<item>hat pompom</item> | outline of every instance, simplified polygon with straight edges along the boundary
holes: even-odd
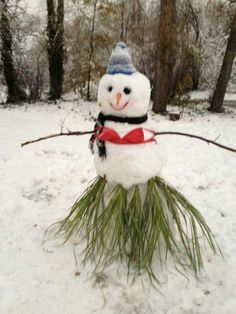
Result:
[[[117,47],[121,47],[119,48],[124,49],[126,48],[126,44],[123,42],[118,42],[117,45]]]
[[[137,71],[136,70],[133,64],[131,55],[130,54],[126,47],[126,45],[124,42],[120,42],[118,43],[117,43],[116,47],[112,52],[110,57],[108,66],[107,73],[112,75],[117,74],[125,74],[130,75]]]

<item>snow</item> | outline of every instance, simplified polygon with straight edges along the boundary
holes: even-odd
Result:
[[[224,99],[224,100],[229,101],[234,101],[235,103],[236,99],[236,94],[230,94],[226,93]]]
[[[214,91],[208,90],[203,90],[205,91],[196,90],[198,91],[193,91],[189,93],[190,99],[191,100],[203,100],[207,101],[211,96],[213,92]],[[236,100],[236,93],[234,94],[230,93],[226,93],[224,99],[226,101],[231,101],[235,102]]]
[[[209,99],[210,95],[211,97],[212,92],[210,90],[206,90],[202,91],[196,90],[198,91],[192,91],[188,93],[190,94],[188,94],[190,98],[190,100],[205,100]]]
[[[22,7],[26,9],[27,13],[42,17],[46,15],[46,1],[34,0],[22,0],[22,2],[20,4]]]
[[[166,179],[186,195],[201,211],[214,233],[224,255],[224,260],[211,254],[207,248],[204,255],[205,269],[198,280],[191,275],[188,280],[172,269],[157,271],[163,284],[159,292],[149,286],[147,278],[141,274],[133,285],[127,281],[125,270],[121,269],[117,272],[116,264],[101,274],[90,277],[91,265],[82,265],[80,256],[76,265],[71,241],[60,247],[56,247],[56,241],[45,242],[44,232],[49,225],[65,217],[70,206],[95,175],[93,160],[88,148],[89,136],[73,137],[63,137],[37,143],[21,148],[19,143],[45,135],[60,131],[60,125],[64,120],[64,127],[73,130],[91,130],[98,111],[97,104],[77,102],[62,102],[58,105],[41,104],[7,108],[0,107],[0,140],[1,144],[0,167],[1,184],[0,189],[1,205],[0,228],[1,232],[0,279],[0,314],[39,314],[43,313],[56,314],[93,313],[110,314],[117,313],[200,314],[234,314],[236,309],[236,247],[235,243],[236,227],[236,175],[236,155],[196,140],[173,136],[157,137],[157,141],[161,141],[168,155],[168,161],[164,164],[163,175]],[[201,114],[186,112],[181,120],[173,122],[164,117],[151,114],[159,131],[166,130],[188,132],[214,139],[220,134],[218,141],[232,147],[236,147],[236,111],[231,110],[223,114],[211,114],[205,110],[199,109]],[[82,246],[76,245],[76,251],[80,251]]]
[[[0,103],[2,103],[6,101],[7,95],[6,96],[7,91],[5,86],[1,85],[0,86]]]

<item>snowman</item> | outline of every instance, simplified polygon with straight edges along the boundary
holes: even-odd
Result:
[[[160,150],[157,149],[156,140],[154,137],[154,129],[148,119],[147,112],[151,93],[150,83],[147,77],[137,71],[133,65],[131,57],[124,43],[118,43],[110,58],[107,72],[100,81],[98,89],[98,101],[101,111],[98,118],[101,128],[97,130],[97,145],[95,145],[95,165],[97,173],[103,177],[105,176],[109,184],[119,184],[128,189],[134,185],[145,183],[152,177],[160,174],[162,162],[162,156]]]
[[[162,265],[166,262],[168,255],[172,258],[177,267],[181,266],[184,270],[191,268],[197,273],[202,266],[203,262],[199,237],[205,238],[213,252],[217,251],[213,234],[200,213],[182,194],[160,177],[163,156],[160,145],[156,142],[154,125],[148,118],[147,112],[150,99],[150,83],[147,77],[137,71],[133,65],[131,56],[125,44],[120,41],[110,56],[107,73],[101,78],[98,89],[98,103],[101,109],[90,142],[90,147],[94,155],[97,176],[84,192],[73,205],[68,215],[60,224],[60,229],[67,240],[72,236],[85,242],[85,247],[83,251],[84,261],[92,260],[95,264],[95,270],[103,269],[115,262],[123,262],[127,267],[129,272],[143,271],[148,274],[151,280],[158,280],[153,267],[156,261]]]

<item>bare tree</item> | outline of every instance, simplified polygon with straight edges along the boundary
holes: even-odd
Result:
[[[47,24],[48,44],[48,58],[49,64],[50,86],[50,94],[49,99],[54,100],[61,98],[62,92],[64,74],[64,70],[63,66],[64,60],[64,0],[47,0],[47,6],[48,20]]]
[[[6,0],[0,0],[1,8],[1,15],[0,28],[1,28],[0,32],[2,48],[1,55],[2,59],[4,76],[6,81],[8,93],[7,100],[8,103],[16,103],[24,101],[28,98],[26,94],[21,86],[17,73],[14,67],[13,52],[13,37],[10,23],[11,17],[10,19],[10,14],[8,4]]]
[[[98,0],[94,0],[93,7],[92,25],[91,29],[90,40],[90,49],[88,63],[88,70],[87,87],[87,100],[90,100],[90,87],[91,75],[91,71],[92,59],[94,51],[94,39],[95,23],[97,7]]]
[[[161,0],[160,17],[159,25],[158,30],[158,35],[157,48],[156,61],[153,96],[153,111],[157,113],[166,113],[166,107],[168,103],[171,90],[170,86],[172,85],[171,82],[173,69],[175,64],[175,38],[176,16],[176,0]]]
[[[210,107],[210,111],[215,112],[222,112],[223,110],[223,104],[224,98],[226,91],[230,78],[234,61],[234,60],[236,56],[236,7],[234,10],[230,33],[222,65],[221,69],[215,89],[213,97],[211,103]]]
[[[178,3],[177,9],[178,11],[178,17],[177,26],[175,29],[175,38],[179,38],[172,44],[176,44],[177,47],[175,57],[176,62],[173,71],[171,75],[171,84],[170,89],[171,89],[169,97],[172,99],[179,96],[188,91],[194,89],[198,89],[199,80],[200,76],[200,43],[199,38],[200,34],[199,19],[197,9],[194,9],[190,0],[185,0],[182,2]]]
[[[124,42],[126,41],[125,34],[125,2],[126,1],[122,0],[120,4],[121,6],[121,18],[120,33],[120,40]]]

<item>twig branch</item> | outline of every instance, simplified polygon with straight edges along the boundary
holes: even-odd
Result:
[[[22,143],[21,146],[22,147],[27,145],[30,144],[45,140],[52,138],[58,137],[61,136],[76,136],[90,134],[94,133],[94,131],[87,131],[83,132],[77,131],[70,131],[66,132],[62,132],[54,134],[53,134],[43,137],[33,140]]]
[[[64,126],[66,119],[66,118],[62,119],[61,118],[60,126],[60,130],[62,134],[63,132]]]
[[[226,150],[236,153],[236,149],[234,148],[229,147],[222,144],[220,144],[215,141],[209,139],[203,138],[203,137],[191,134],[179,132],[175,132],[168,131],[164,132],[155,132],[154,135],[178,135],[193,138],[206,142],[206,143],[214,145]]]
[[[207,144],[211,144],[226,150],[236,153],[236,149],[234,148],[229,147],[212,140],[199,136],[187,133],[170,131],[165,131],[167,132],[156,132],[155,131],[154,136],[167,135],[176,135],[188,137],[193,138],[206,142]],[[87,131],[83,132],[77,131],[72,131],[68,130],[68,132],[62,132],[54,134],[53,134],[43,137],[33,140],[25,142],[21,144],[21,147],[44,140],[61,136],[77,136],[89,134],[93,134],[94,133],[94,129],[93,131]]]

